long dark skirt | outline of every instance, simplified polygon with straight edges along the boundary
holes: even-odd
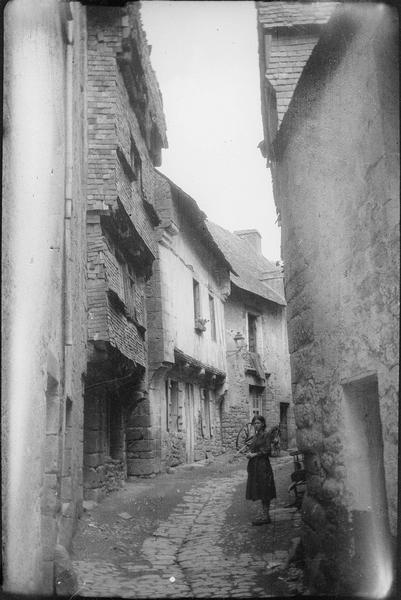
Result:
[[[262,500],[266,502],[276,498],[276,491],[273,473],[268,456],[257,456],[249,460],[247,468],[248,476],[246,491],[246,500]]]

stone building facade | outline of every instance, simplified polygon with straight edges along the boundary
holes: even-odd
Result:
[[[154,165],[160,165],[161,148],[167,146],[166,133],[161,97],[156,79],[150,63],[148,46],[140,20],[138,3],[130,3],[121,7],[87,6],[87,97],[88,145],[87,220],[88,270],[88,364],[85,391],[84,476],[85,498],[98,500],[107,492],[118,487],[126,477],[142,473],[141,464],[154,457],[149,427],[145,426],[142,438],[138,440],[137,433],[150,409],[147,394],[147,321],[145,301],[145,289],[157,251],[152,229],[160,222],[153,205]]]
[[[60,561],[68,565],[68,550],[77,517],[82,509],[82,467],[83,377],[86,367],[86,310],[85,209],[86,135],[84,81],[86,45],[85,11],[79,3],[56,3],[52,0],[17,0],[5,6],[3,180],[2,215],[3,219],[2,338],[2,590],[18,595],[49,594],[64,589],[66,572],[60,570]]]
[[[205,225],[205,217],[194,200],[162,174],[158,174],[157,183],[156,208],[161,221],[157,229],[158,249],[153,275],[147,286],[147,302],[149,337],[149,400],[151,413],[143,423],[144,427],[150,425],[154,441],[153,455],[139,467],[144,475],[163,470],[167,467],[207,458],[210,453],[222,453],[221,424],[221,404],[226,375],[226,363],[224,325],[224,303],[229,290],[229,264],[215,243]],[[146,444],[147,432],[138,427],[137,434]]]
[[[258,230],[245,230],[232,233],[209,221],[208,229],[235,271],[230,276],[230,292],[225,305],[225,331],[227,351],[227,388],[222,407],[222,434],[224,445],[232,448],[235,444],[239,429],[257,414],[263,415],[266,419],[268,430],[279,424],[282,436],[281,440],[283,449],[295,446],[295,428],[291,392],[290,369],[286,323],[286,303],[284,297],[282,269],[264,258],[261,251],[261,238]]]
[[[345,5],[336,9],[304,67],[278,131],[265,141],[266,153],[271,162],[275,199],[282,225],[282,254],[286,266],[285,279],[293,393],[299,450],[304,451],[307,473],[307,492],[302,509],[304,524],[303,538],[311,587],[315,592],[348,593],[385,597],[394,582],[392,542],[397,530],[399,272],[399,164],[397,15],[388,6],[368,4]],[[262,40],[265,32],[259,7],[259,35]],[[260,48],[262,68],[269,61],[261,44]],[[268,130],[269,109],[263,116]]]

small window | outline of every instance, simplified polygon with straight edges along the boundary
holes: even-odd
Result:
[[[193,294],[194,310],[194,314],[195,326],[197,325],[199,320],[201,316],[200,311],[200,294],[199,283],[194,278],[193,283]]]
[[[209,308],[210,318],[211,336],[212,340],[216,341],[216,327],[215,314],[215,310],[214,299],[212,295],[209,295]]]
[[[122,269],[121,268],[123,282],[124,292],[124,301],[128,314],[131,318],[136,319],[136,301],[135,278],[134,274],[127,263],[121,263]]]
[[[264,395],[264,388],[257,386],[253,386],[249,386],[249,390],[251,409],[251,417],[257,416],[259,415],[263,415],[264,411],[264,401],[263,403]]]
[[[131,136],[130,145],[130,157],[131,167],[133,175],[135,181],[140,181],[142,165],[142,163],[139,152],[136,146],[132,137]]]
[[[257,353],[257,317],[254,315],[248,313],[248,348],[249,352]]]

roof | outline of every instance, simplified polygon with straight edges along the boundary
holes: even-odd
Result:
[[[250,243],[227,230],[212,222],[207,220],[206,225],[212,236],[235,270],[230,276],[231,280],[237,287],[280,305],[285,307],[286,303],[284,298],[267,284],[262,282],[259,278],[264,273],[274,271],[281,272],[276,266],[262,255],[256,252]]]
[[[276,125],[267,125],[266,119],[271,122],[272,117],[268,118],[265,113],[273,110],[275,104],[277,112],[277,125],[280,126],[303,70],[318,40],[322,28],[329,20],[334,10],[341,3],[335,2],[285,2],[259,2],[257,4],[257,13],[259,33],[259,49],[261,76],[261,85],[265,139],[272,141],[276,134]],[[268,95],[266,86],[271,86],[274,91],[274,100]],[[266,45],[264,35],[266,33],[270,34],[270,40]]]
[[[208,247],[224,265],[230,271],[234,273],[236,272],[226,256],[218,245],[205,224],[206,220],[206,215],[199,207],[195,200],[185,192],[165,175],[156,169],[154,169],[156,175],[166,182],[174,193],[174,197],[179,206],[180,211],[186,214],[191,226],[195,228],[199,233],[204,242]],[[157,212],[163,216],[163,210],[156,206]],[[156,178],[156,185],[159,189],[159,193],[164,193],[157,184]]]
[[[302,25],[317,25],[326,23],[338,2],[327,2],[323,1],[317,2],[307,2],[299,1],[295,2],[277,1],[271,1],[262,2],[257,2],[258,18],[264,29],[272,29],[286,27],[292,27]]]
[[[138,41],[136,48],[139,53],[141,65],[144,73],[144,80],[146,87],[147,102],[149,107],[151,121],[157,128],[160,139],[161,147],[167,148],[168,144],[166,130],[167,130],[165,117],[163,109],[163,104],[162,95],[156,75],[151,63],[150,54],[150,49],[147,42],[146,33],[143,26],[139,2],[132,2],[124,4],[123,11],[130,17],[131,22],[129,27],[122,26],[123,39],[126,35],[130,35]]]
[[[314,108],[315,99],[320,96],[321,82],[330,77],[338,65],[357,30],[361,26],[364,7],[358,4],[346,3],[334,13],[321,34],[302,72],[276,137],[273,143],[275,155],[278,160],[283,151],[286,143],[296,127],[303,121],[308,119]]]

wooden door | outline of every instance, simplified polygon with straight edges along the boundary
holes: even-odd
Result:
[[[195,421],[194,400],[194,388],[193,384],[187,383],[185,386],[185,407],[186,429],[186,462],[190,463],[194,461],[195,430]]]

